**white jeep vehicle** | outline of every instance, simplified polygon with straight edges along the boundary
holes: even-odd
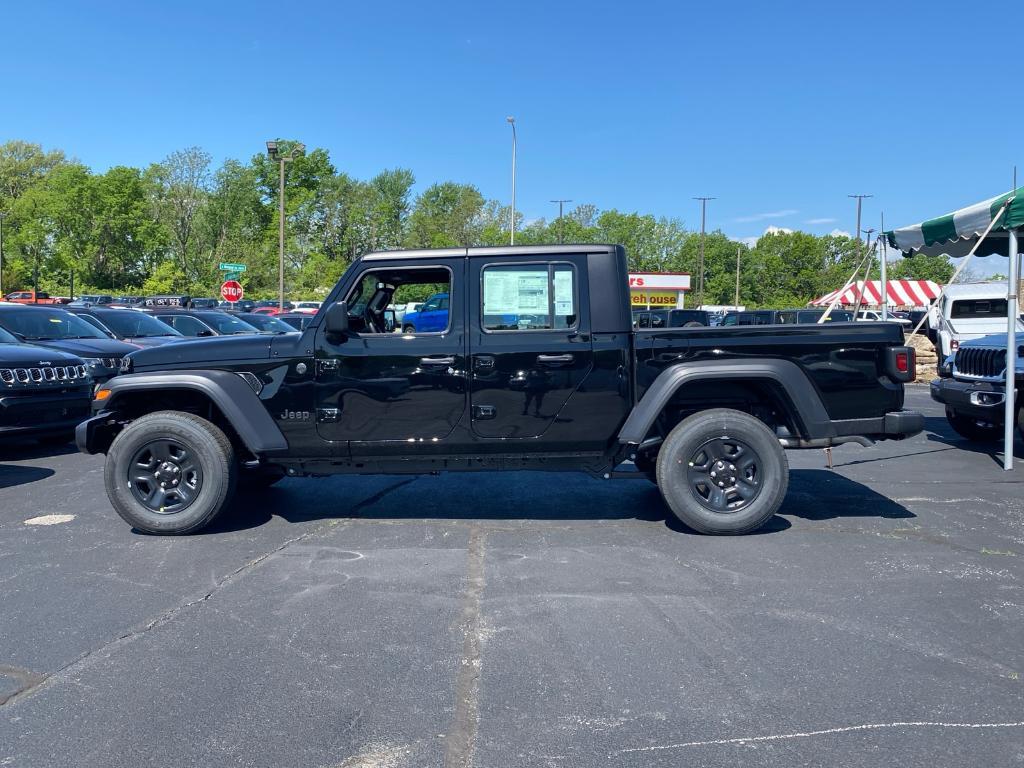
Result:
[[[932,328],[935,332],[935,342],[939,352],[939,359],[943,360],[957,351],[961,343],[993,334],[1005,333],[1007,328],[1007,288],[1005,282],[953,284],[947,287],[939,305],[935,309],[929,319]],[[1024,332],[1024,324],[1018,320],[1017,329]]]
[[[883,319],[881,311],[869,309],[862,309],[857,312],[856,321],[882,321]],[[911,321],[907,319],[894,316],[890,311],[886,321],[896,323],[905,326],[911,325]]]

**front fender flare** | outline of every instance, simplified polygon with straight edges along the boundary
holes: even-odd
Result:
[[[620,430],[618,441],[624,444],[640,444],[646,437],[658,416],[676,392],[688,383],[710,380],[765,380],[778,384],[788,399],[787,406],[793,409],[806,438],[835,437],[835,429],[817,391],[805,373],[792,361],[778,359],[746,360],[703,361],[675,364],[661,372],[632,411]]]
[[[168,372],[157,371],[116,376],[102,386],[111,392],[105,400],[96,402],[95,406],[108,415],[116,418],[119,399],[123,399],[127,394],[148,393],[155,395],[162,391],[190,391],[202,394],[214,403],[231,425],[249,451],[258,456],[267,452],[287,450],[288,443],[261,400],[245,380],[233,372],[221,370],[191,370]],[[79,447],[87,452],[90,447],[79,442]],[[89,433],[88,429],[79,431],[84,437]]]

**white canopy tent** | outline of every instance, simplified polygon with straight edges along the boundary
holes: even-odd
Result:
[[[921,223],[885,232],[888,244],[906,254],[947,255],[953,257],[968,257],[957,270],[957,275],[973,256],[1001,255],[1008,257],[1007,305],[1006,392],[1004,416],[1004,470],[1012,470],[1016,404],[1015,400],[1016,330],[1018,311],[1017,293],[1020,275],[1018,237],[1024,233],[1024,186],[1013,191]]]

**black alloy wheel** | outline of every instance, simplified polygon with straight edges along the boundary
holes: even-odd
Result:
[[[129,465],[127,481],[133,495],[143,506],[158,514],[171,514],[183,511],[196,499],[202,487],[203,471],[191,450],[179,441],[171,439],[158,439],[144,445],[136,452]]]
[[[761,461],[756,451],[743,440],[727,436],[710,439],[695,450],[688,463],[687,476],[691,491],[698,502],[714,513],[729,514],[741,510],[755,499],[761,491]]]

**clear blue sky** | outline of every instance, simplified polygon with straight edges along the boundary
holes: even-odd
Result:
[[[552,197],[680,218],[689,226],[700,226],[696,195],[713,195],[708,222],[733,237],[756,237],[770,224],[820,233],[854,229],[853,192],[874,193],[865,206],[865,225],[911,223],[1007,190],[1014,162],[1024,171],[1024,101],[1018,92],[1020,57],[1009,50],[1024,26],[1024,1],[974,5],[943,0],[845,3],[815,2],[386,2],[53,2],[7,3],[0,61],[0,141],[17,137],[62,149],[99,171],[117,163],[143,166],[179,148],[198,144],[220,158],[249,158],[270,137],[290,137],[328,149],[337,167],[364,179],[387,166],[412,168],[419,186],[448,179],[474,183],[488,198],[509,198],[510,131],[504,116],[516,115],[519,132],[519,207],[528,218],[553,214]]]

